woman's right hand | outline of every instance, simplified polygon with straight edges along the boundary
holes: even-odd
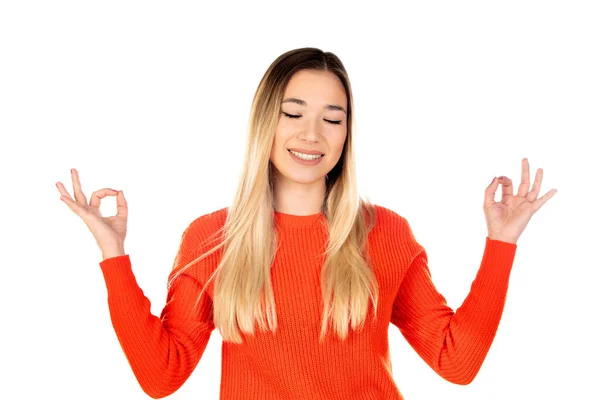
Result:
[[[81,218],[92,233],[105,258],[118,255],[124,252],[124,244],[127,228],[127,220],[128,210],[126,201],[123,192],[108,188],[101,189],[93,192],[90,200],[88,204],[85,196],[81,188],[77,170],[71,169],[75,200],[73,200],[61,182],[57,182],[56,185],[61,195],[61,199],[69,206],[71,210]],[[108,196],[117,196],[117,213],[115,216],[103,217],[99,208],[101,200]]]

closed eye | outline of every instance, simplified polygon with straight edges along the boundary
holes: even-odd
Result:
[[[286,117],[296,119],[302,117],[299,115],[294,115],[283,112],[282,112]],[[342,121],[341,120],[337,121],[334,121],[323,119],[327,122],[332,123],[330,124],[335,124],[340,125]]]

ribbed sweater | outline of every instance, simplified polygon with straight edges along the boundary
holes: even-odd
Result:
[[[379,288],[378,319],[374,322],[372,302],[363,328],[355,333],[350,326],[348,338],[342,341],[329,326],[324,342],[319,341],[323,305],[320,284],[320,276],[327,235],[326,221],[323,213],[301,216],[275,212],[275,225],[281,241],[271,269],[278,327],[275,334],[255,328],[255,336],[242,334],[243,344],[222,341],[220,400],[397,400],[403,398],[393,379],[388,340],[389,323],[395,325],[421,358],[442,377],[457,384],[469,384],[478,373],[495,335],[504,307],[510,273],[517,245],[487,238],[480,266],[469,292],[461,306],[453,311],[432,283],[426,251],[416,240],[406,219],[390,209],[376,205],[376,225],[368,236],[369,254]],[[161,398],[173,393],[187,380],[200,360],[215,327],[212,320],[214,278],[207,286],[195,314],[191,310],[203,286],[217,266],[222,254],[222,248],[187,269],[168,289],[166,304],[159,317],[151,314],[149,301],[135,280],[129,254],[105,259],[100,264],[106,286],[111,321],[123,351],[143,391],[153,398]],[[184,231],[169,279],[173,273],[216,244],[202,243],[225,223],[227,207],[194,219]]]

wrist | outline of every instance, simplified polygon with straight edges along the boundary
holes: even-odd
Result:
[[[517,240],[518,239],[512,238],[511,238],[499,235],[492,235],[488,234],[488,238],[491,240],[495,240],[504,242],[509,243],[516,244]]]
[[[124,246],[120,245],[115,246],[104,249],[102,249],[102,254],[103,260],[120,256],[125,255]]]

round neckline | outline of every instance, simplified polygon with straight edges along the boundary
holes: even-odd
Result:
[[[274,215],[277,225],[288,227],[302,227],[313,226],[317,224],[320,220],[324,219],[324,215],[323,211],[315,214],[305,215],[299,215],[289,214],[277,211],[274,211]]]

